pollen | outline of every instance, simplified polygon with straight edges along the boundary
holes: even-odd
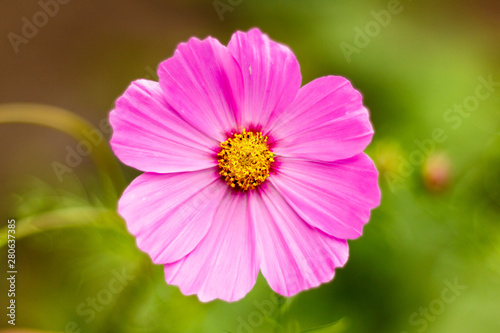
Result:
[[[221,150],[218,154],[218,163],[220,170],[220,174],[226,183],[233,188],[245,191],[255,189],[268,178],[271,166],[274,161],[275,154],[271,152],[267,143],[267,137],[260,132],[247,132],[244,128],[241,133],[235,134],[220,144]]]

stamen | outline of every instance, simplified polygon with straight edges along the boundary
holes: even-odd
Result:
[[[267,144],[267,137],[260,132],[247,132],[244,128],[241,133],[235,134],[220,144],[222,149],[218,154],[218,163],[220,170],[220,174],[231,187],[245,191],[254,189],[265,181],[269,176],[269,172],[271,165],[274,161],[274,153],[271,152]]]

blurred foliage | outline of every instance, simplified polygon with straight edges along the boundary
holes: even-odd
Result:
[[[98,165],[78,167],[60,183],[34,175],[19,183],[6,215],[16,218],[26,237],[17,241],[18,275],[18,327],[48,332],[161,332],[306,332],[329,333],[383,332],[500,333],[500,154],[499,87],[473,111],[453,122],[445,120],[446,111],[474,95],[481,77],[500,81],[500,30],[497,1],[401,1],[402,10],[348,62],[339,46],[344,42],[354,45],[357,26],[361,29],[374,20],[372,12],[387,9],[388,1],[266,0],[233,2],[221,22],[211,1],[150,1],[135,2],[137,8],[153,8],[157,16],[151,18],[152,25],[129,30],[99,24],[98,20],[109,20],[96,14],[95,24],[106,28],[89,30],[93,47],[83,51],[92,65],[81,69],[81,81],[88,98],[100,107],[99,118],[105,117],[113,101],[129,82],[138,77],[154,78],[142,64],[154,64],[170,56],[176,43],[186,40],[191,34],[216,36],[225,44],[235,30],[258,26],[274,39],[290,46],[299,58],[305,83],[324,75],[344,75],[363,93],[377,133],[368,152],[379,168],[383,198],[381,206],[374,211],[362,238],[350,242],[350,258],[345,268],[337,270],[334,281],[286,300],[275,297],[262,275],[248,296],[236,303],[214,302],[201,304],[195,296],[184,297],[176,287],[165,285],[162,266],[153,265],[147,256],[139,251],[114,209],[124,185],[112,186],[116,174]],[[442,292],[455,282],[466,287],[452,302],[442,302]],[[442,129],[447,138],[427,151],[415,143],[432,140],[435,128]],[[122,290],[111,293],[109,285],[117,275],[122,277]],[[93,308],[88,299],[100,298],[107,301]],[[138,174],[123,166],[128,182]],[[107,76],[104,84],[99,84],[97,77],[104,70]],[[425,159],[411,164],[416,152],[420,152]],[[445,308],[426,310],[441,301]],[[25,156],[25,163],[43,163]],[[3,278],[0,289],[7,290],[7,284]],[[116,159],[110,154],[99,162]],[[70,27],[72,16],[63,17]],[[7,328],[6,320],[1,320],[0,327]],[[1,255],[5,259],[7,251],[4,245]],[[90,16],[86,26],[94,24]],[[108,6],[122,6],[110,1]],[[421,311],[430,311],[427,318]]]

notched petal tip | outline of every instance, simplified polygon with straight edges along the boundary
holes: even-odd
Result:
[[[311,226],[302,219],[278,192],[271,183],[265,190],[261,190],[250,201],[250,209],[254,218],[258,244],[258,250],[261,255],[261,271],[272,289],[283,296],[291,296],[303,290],[316,287],[333,279],[336,268],[343,266],[347,260],[348,252],[348,245],[346,241],[331,236]]]
[[[246,195],[235,195],[229,190],[218,208],[209,231],[193,252],[176,262],[165,265],[165,278],[168,283],[179,286],[182,293],[187,295],[196,294],[201,301],[206,302],[216,299],[224,300],[229,302],[241,299],[253,288],[257,278],[259,267],[259,258],[255,250],[255,244],[254,229],[248,212]]]
[[[378,185],[378,173],[371,159],[363,153],[349,159],[333,162],[318,162],[301,160],[284,157],[280,159],[281,163],[279,172],[269,180],[276,187],[279,192],[300,216],[310,225],[321,230],[329,235],[342,239],[356,239],[362,235],[363,227],[369,220],[371,210],[379,205],[380,197],[380,189]]]
[[[275,145],[275,151],[278,155],[319,161],[335,161],[349,158],[363,152],[372,139],[374,131],[369,118],[369,112],[362,104],[362,96],[347,79],[337,76],[327,76],[315,80],[302,87],[293,103],[283,112],[273,125],[272,132]]]
[[[213,167],[216,163],[212,160],[213,148],[218,143],[202,133],[178,116],[171,108],[165,100],[163,92],[158,82],[146,80],[135,80],[116,102],[116,106],[109,116],[110,122],[113,132],[110,142],[115,155],[125,164],[145,172],[167,173],[199,170]]]
[[[240,106],[243,93],[241,70],[237,62],[229,50],[216,39],[208,36],[203,41],[193,37],[185,43],[179,44],[173,56],[160,64],[158,71],[160,85],[164,93],[167,102],[183,119],[201,132],[220,142],[225,140],[224,134],[235,129],[239,123],[241,110]]]

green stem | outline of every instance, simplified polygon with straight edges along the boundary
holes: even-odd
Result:
[[[289,310],[291,305],[295,298],[295,296],[289,297],[285,297],[278,294],[277,293],[275,297],[278,299],[278,312],[276,320],[278,324],[275,328],[275,332],[283,332],[283,328],[285,327],[287,319],[288,311]]]

